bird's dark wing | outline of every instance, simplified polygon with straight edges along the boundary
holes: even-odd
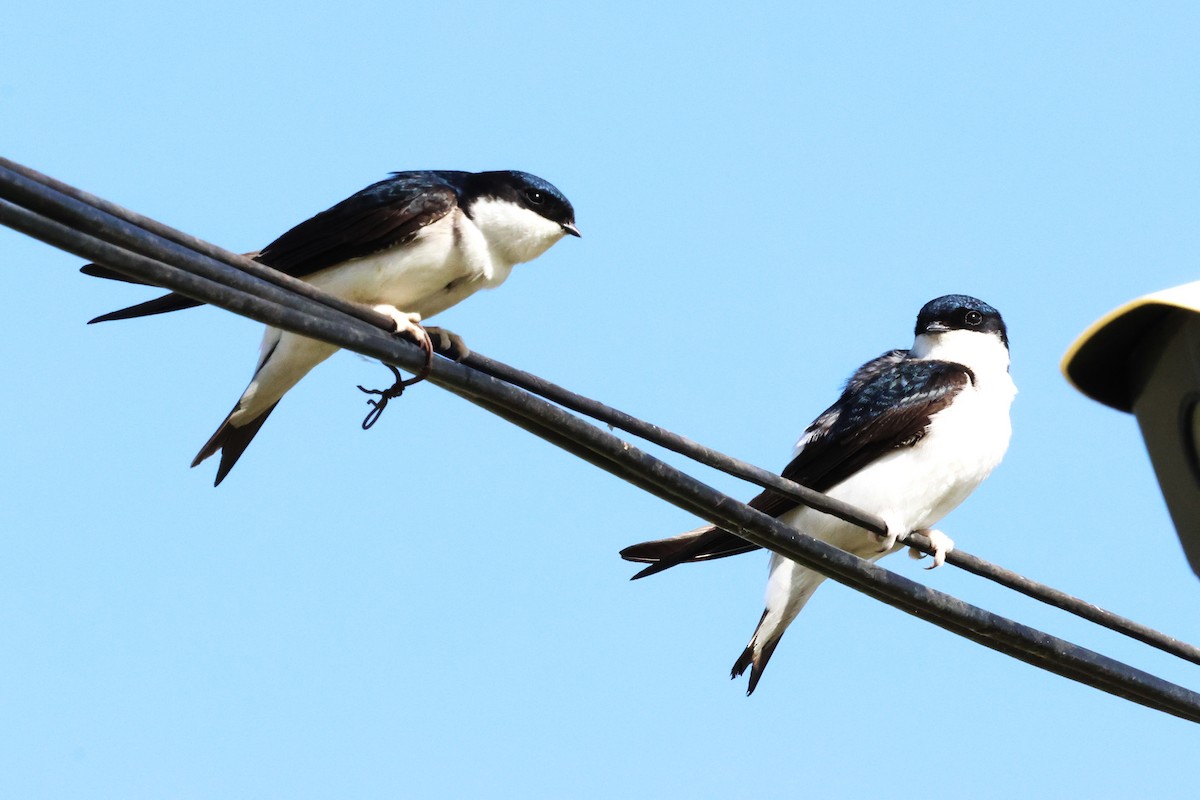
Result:
[[[370,255],[411,241],[420,229],[450,213],[457,205],[457,189],[467,174],[449,171],[397,172],[387,179],[368,187],[289,230],[262,250],[255,260],[294,277],[303,278],[351,259]],[[173,293],[98,317],[90,322],[99,322],[143,316],[198,306],[200,302]],[[115,271],[100,265],[87,265],[80,271],[93,276],[128,280]]]
[[[450,213],[457,205],[457,186],[464,173],[424,171],[396,173],[296,226],[262,249],[257,260],[291,276],[301,278],[351,259],[367,256],[411,241],[420,229]]]
[[[126,275],[120,272],[98,264],[87,264],[80,268],[80,272],[89,276],[124,282],[139,285],[151,285],[140,279]]]
[[[870,376],[860,370],[848,384],[841,398],[811,425],[795,457],[782,472],[783,477],[824,493],[887,453],[916,445],[925,434],[932,418],[975,378],[969,369],[957,363],[898,358],[890,353],[871,363],[877,366]],[[653,564],[634,577],[643,577],[681,563],[725,557],[757,549],[754,545],[713,525],[675,537],[634,545],[620,552],[624,559]],[[775,518],[799,505],[797,501],[767,490],[754,497],[748,505]]]
[[[651,564],[632,576],[634,580],[658,573],[678,564],[716,559],[756,550],[758,546],[715,526],[710,525],[670,538],[644,542],[627,547],[620,551],[620,556],[627,561]]]

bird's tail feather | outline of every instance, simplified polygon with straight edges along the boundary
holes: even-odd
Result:
[[[237,462],[273,410],[278,405],[278,401],[252,420],[241,426],[231,424],[230,419],[240,406],[239,402],[197,454],[191,465],[195,467],[220,450],[221,458],[213,486],[219,485]]]
[[[750,672],[747,695],[753,693],[782,636],[810,599],[815,591],[825,579],[824,575],[775,554],[771,563],[771,573],[768,581],[766,605],[749,643],[735,662],[731,671],[731,678],[737,678],[749,668]]]
[[[750,671],[749,681],[747,689],[747,697],[753,693],[763,673],[781,638],[781,634],[764,642],[760,646],[758,641],[763,632],[763,626],[769,610],[764,609],[759,625],[747,646],[735,662],[731,671],[731,679],[735,679],[743,674],[749,667]]]

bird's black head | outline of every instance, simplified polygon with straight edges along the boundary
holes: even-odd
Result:
[[[988,304],[971,296],[955,294],[943,296],[932,300],[923,307],[918,315],[915,331],[916,335],[944,333],[948,331],[961,330],[997,334],[1007,348],[1008,344],[1006,326],[999,312]]]
[[[532,211],[548,220],[558,223],[566,233],[577,237],[581,235],[575,225],[575,212],[570,202],[555,186],[537,176],[520,171],[510,170],[475,173],[472,183],[473,194],[477,197],[488,197],[509,202]]]

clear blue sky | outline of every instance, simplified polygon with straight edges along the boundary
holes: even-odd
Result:
[[[574,201],[582,234],[438,319],[478,349],[764,466],[782,467],[796,438],[862,360],[909,342],[917,308],[941,293],[969,292],[999,307],[1009,323],[1018,395],[1008,460],[942,527],[965,549],[1191,641],[1200,641],[1200,585],[1184,561],[1132,417],[1096,406],[1065,384],[1057,362],[1074,337],[1103,312],[1138,295],[1195,279],[1200,247],[1200,10],[1188,3],[679,4],[343,4],[326,11],[278,3],[86,4],[47,1],[9,8],[0,56],[0,153],[233,249],[249,250],[394,169],[525,169],[551,180]],[[1018,663],[830,583],[788,632],[755,696],[726,677],[761,613],[764,554],[681,569],[631,585],[621,546],[693,527],[696,520],[430,386],[413,389],[367,434],[357,383],[382,384],[385,370],[349,353],[332,358],[286,398],[224,485],[212,488],[213,464],[187,464],[243,389],[256,355],[260,326],[213,308],[87,328],[87,318],[150,296],[145,290],[81,277],[78,259],[0,229],[6,335],[0,341],[0,795],[7,797],[929,797],[1191,796],[1198,728]],[[893,556],[889,568],[1195,688],[1198,670],[958,573]],[[716,486],[746,498],[755,488],[700,470]]]

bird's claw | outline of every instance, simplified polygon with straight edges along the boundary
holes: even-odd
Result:
[[[954,550],[955,544],[951,538],[939,530],[928,529],[917,531],[929,539],[931,545],[934,550],[933,563],[925,569],[931,570],[943,565],[948,554]],[[910,556],[914,558],[924,558],[927,554],[910,546]]]

